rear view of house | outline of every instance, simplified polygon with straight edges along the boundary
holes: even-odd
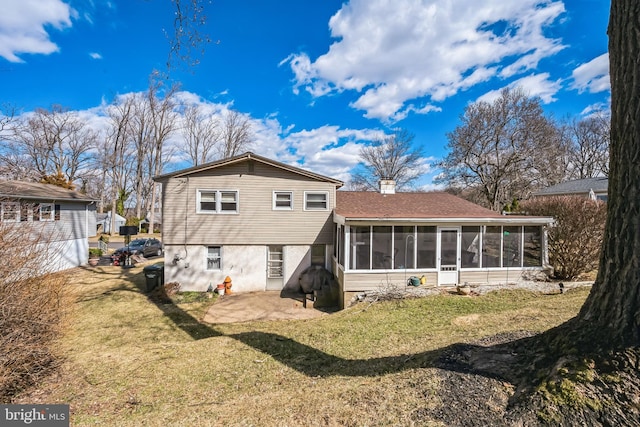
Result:
[[[250,153],[246,153],[235,157],[163,175],[155,178],[162,186],[163,197],[162,230],[165,255],[165,282],[179,282],[184,290],[203,291],[222,283],[228,275],[232,280],[232,290],[238,292],[291,289],[297,290],[299,274],[311,264],[329,267],[334,236],[333,215],[337,189],[343,185],[340,181],[281,163]]]
[[[505,216],[443,192],[396,193],[394,181],[382,181],[379,192],[360,192],[338,191],[343,182],[249,153],[156,177],[163,185],[163,239],[165,247],[165,281],[180,283],[184,290],[205,290],[214,288],[229,275],[234,291],[299,290],[299,274],[311,265],[319,265],[332,272],[340,289],[340,301],[343,306],[353,293],[371,290],[392,284],[404,286],[409,276],[421,276],[432,286],[454,285],[465,282],[494,282],[517,281],[525,274],[540,272],[547,266],[545,226],[551,222],[551,218],[523,216]]]
[[[0,225],[3,233],[17,233],[22,237],[16,243],[29,245],[29,250],[38,258],[36,265],[44,272],[59,271],[87,264],[88,254],[88,237],[96,235],[96,202],[79,192],[48,184],[17,181],[0,181]]]

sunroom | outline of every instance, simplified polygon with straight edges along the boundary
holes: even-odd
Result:
[[[502,215],[449,194],[440,192],[407,193],[339,192],[337,194],[337,205],[333,216],[336,227],[334,270],[344,292],[360,292],[391,285],[404,285],[410,276],[423,277],[427,284],[439,286],[452,285],[468,282],[474,283],[517,282],[525,274],[542,271],[548,264],[544,229],[553,219],[544,217]]]

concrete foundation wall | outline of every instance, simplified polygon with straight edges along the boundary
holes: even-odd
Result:
[[[206,246],[195,245],[186,247],[181,245],[165,245],[165,264],[164,279],[165,283],[176,282],[180,283],[180,289],[184,291],[206,291],[210,286],[215,289],[216,285],[223,282],[227,275],[232,279],[232,292],[241,292],[264,291],[267,285],[267,246],[257,245],[228,245],[222,246],[222,270],[206,270]],[[298,281],[300,273],[310,265],[310,246],[302,245],[284,246],[284,269],[283,288],[293,291],[297,291],[299,286]]]

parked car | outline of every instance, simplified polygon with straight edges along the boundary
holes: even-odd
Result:
[[[132,255],[143,255],[144,257],[161,256],[163,253],[162,243],[158,239],[152,238],[139,238],[131,241],[128,246],[122,247],[115,250],[111,257],[114,260],[121,260],[128,252]]]

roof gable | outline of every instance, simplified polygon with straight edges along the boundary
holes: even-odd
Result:
[[[177,178],[184,177],[235,164],[253,161],[261,163],[315,180],[334,184],[338,188],[342,186],[344,182],[303,169],[263,157],[250,152],[229,158],[204,164],[161,175],[154,177],[154,180],[161,182],[171,178]]]

